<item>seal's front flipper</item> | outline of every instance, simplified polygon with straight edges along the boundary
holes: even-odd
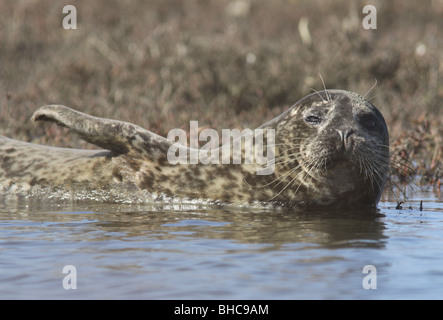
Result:
[[[48,105],[40,108],[32,115],[32,120],[37,121],[47,121],[54,122],[63,127],[65,127],[77,134],[84,140],[97,146],[111,151],[115,154],[119,154],[128,153],[132,148],[139,152],[148,155],[157,155],[154,149],[159,149],[165,155],[172,142],[147,130],[133,124],[125,122],[95,117],[89,115],[69,108],[61,105]]]

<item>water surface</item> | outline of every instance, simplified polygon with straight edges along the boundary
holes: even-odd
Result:
[[[0,299],[7,299],[443,299],[443,204],[440,196],[431,190],[416,192],[401,210],[395,209],[397,203],[381,201],[377,215],[357,211],[316,213],[201,206],[172,206],[160,208],[156,206],[47,200],[19,201],[4,197],[0,199]],[[63,273],[63,266],[74,265],[77,275],[77,289],[64,289],[63,279],[72,273]],[[365,289],[363,285],[368,279],[362,270],[367,265],[374,266],[376,271],[376,289]],[[418,210],[423,199],[423,211]]]

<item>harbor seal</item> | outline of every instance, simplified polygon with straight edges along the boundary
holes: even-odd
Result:
[[[86,141],[104,149],[99,151],[58,148],[21,142],[0,136],[0,184],[5,192],[31,191],[36,188],[48,188],[52,190],[63,190],[75,198],[75,194],[92,194],[94,199],[114,201],[108,195],[117,189],[121,200],[141,191],[156,200],[178,199],[240,205],[265,204],[294,207],[375,207],[379,200],[386,180],[389,164],[389,141],[388,130],[383,116],[373,105],[358,94],[341,90],[326,90],[313,93],[300,100],[281,115],[258,128],[273,129],[275,133],[274,158],[270,160],[274,167],[272,174],[256,175],[258,163],[228,164],[172,164],[166,155],[175,142],[130,123],[94,117],[59,105],[44,106],[36,111],[31,118],[36,121],[50,121],[67,128]],[[183,146],[187,152],[193,151]]]

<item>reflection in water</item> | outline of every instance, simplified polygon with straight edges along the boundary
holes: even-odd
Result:
[[[314,244],[325,247],[331,247],[338,246],[342,247],[351,246],[382,246],[383,224],[375,214],[353,216],[348,214],[337,213],[315,213],[305,214],[290,212],[255,212],[223,211],[212,214],[204,220],[200,217],[194,215],[194,219],[199,219],[200,223],[195,223],[190,213],[183,213],[182,222],[180,223],[166,225],[169,231],[184,232],[192,232],[192,236],[213,239],[228,239],[243,243],[256,243],[269,244],[265,250],[279,250],[283,244],[304,243]],[[216,223],[211,227],[206,227],[206,220]],[[157,227],[164,229],[164,224]]]
[[[67,223],[76,229],[79,221],[103,235],[103,239],[95,235],[93,241],[106,240],[109,234],[118,235],[122,239],[128,240],[146,237],[159,240],[190,237],[195,238],[220,239],[227,239],[242,243],[252,243],[267,244],[266,250],[279,250],[283,244],[300,243],[307,243],[327,247],[344,247],[348,246],[377,247],[382,247],[385,238],[383,234],[384,226],[380,213],[369,211],[357,211],[299,212],[287,210],[264,210],[240,208],[227,208],[216,206],[209,207],[189,206],[174,206],[173,209],[158,208],[154,211],[151,207],[135,205],[124,205],[89,203],[90,204],[54,203],[35,202],[14,211],[9,210],[9,217],[4,213],[2,219],[43,221],[47,224]]]
[[[380,212],[342,211],[314,212],[296,212],[288,210],[251,209],[189,204],[147,205],[112,204],[93,202],[46,201],[33,199],[0,198],[0,298],[124,298],[251,299],[338,298],[385,298],[410,297],[417,292],[426,292],[427,297],[443,297],[442,257],[436,251],[443,243],[440,230],[443,226],[442,205],[428,194],[418,195],[424,200],[425,210],[394,210],[395,203],[381,203]],[[61,270],[67,263],[78,267],[79,289],[74,292],[64,290],[61,285],[63,277]],[[379,289],[372,292],[362,288],[362,268],[369,264],[377,267]],[[418,291],[410,288],[424,288]]]

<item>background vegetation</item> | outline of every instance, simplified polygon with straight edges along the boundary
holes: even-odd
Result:
[[[59,146],[92,147],[53,125],[35,126],[28,119],[39,106],[52,103],[63,104],[93,115],[132,122],[164,136],[172,128],[188,128],[189,120],[198,120],[200,127],[211,127],[216,129],[254,127],[279,114],[304,96],[323,87],[319,74],[323,77],[326,87],[355,91],[364,95],[377,83],[367,97],[384,115],[390,129],[393,159],[398,164],[396,174],[402,177],[405,160],[410,160],[423,182],[439,185],[442,171],[443,95],[442,73],[443,69],[443,36],[440,30],[443,25],[443,0],[418,1],[408,0],[372,1],[377,9],[377,30],[365,30],[362,25],[364,1],[286,0],[126,0],[62,1],[40,0],[0,1],[0,134],[17,139]],[[78,30],[62,29],[63,5],[72,4],[77,8]]]

